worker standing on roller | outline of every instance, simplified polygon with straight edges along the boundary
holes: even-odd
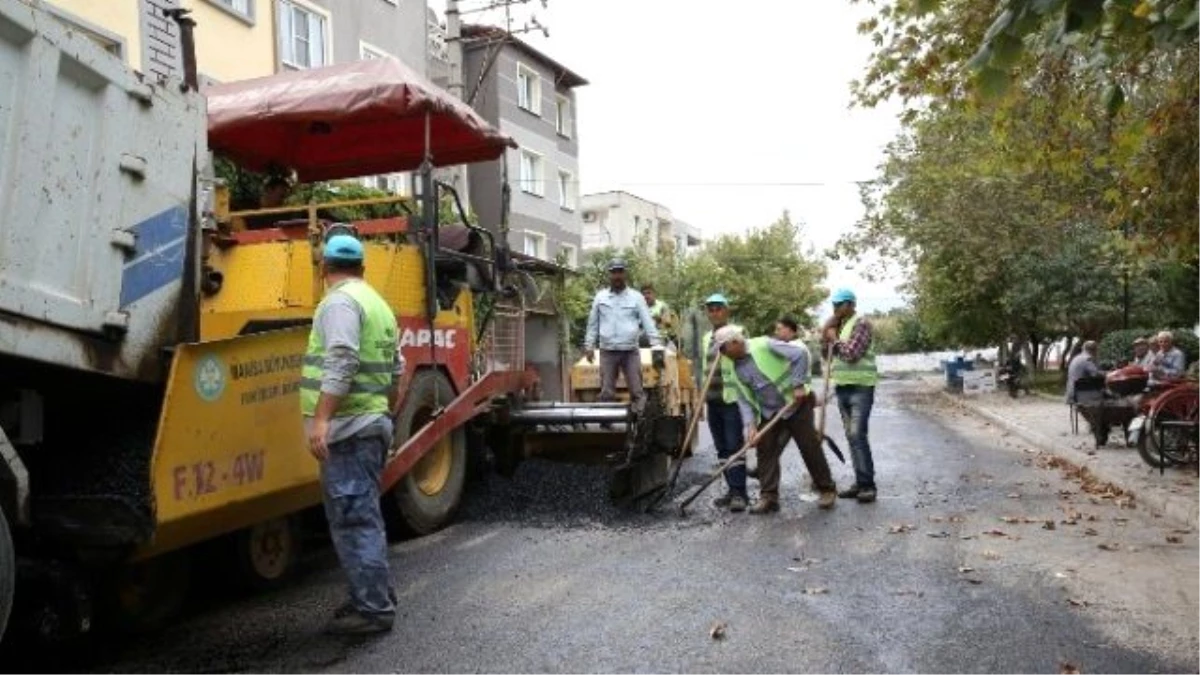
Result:
[[[873,502],[877,498],[872,453],[868,438],[869,417],[873,406],[875,390],[878,379],[871,324],[856,313],[856,295],[848,289],[839,289],[832,295],[834,314],[826,324],[823,333],[823,353],[832,353],[835,359],[832,378],[840,414],[850,447],[856,478],[856,484],[840,493],[838,497],[856,499],[862,503]]]
[[[390,416],[399,398],[398,386],[404,369],[396,317],[385,300],[363,280],[363,246],[355,237],[335,234],[325,243],[323,272],[328,290],[316,311],[302,373],[300,400],[311,453],[320,463],[325,512],[335,550],[348,579],[350,599],[325,629],[342,635],[389,631],[394,623],[395,607],[387,556],[386,530],[380,507],[379,480],[394,433]]]
[[[716,332],[714,339],[723,355],[733,362],[739,409],[747,441],[757,446],[760,500],[749,510],[753,514],[767,514],[779,511],[780,456],[790,440],[795,442],[819,494],[819,508],[832,509],[837,499],[836,487],[813,422],[814,399],[808,388],[810,365],[806,348],[775,338],[761,337],[749,339],[739,327],[726,326]],[[786,416],[761,438],[756,438],[758,428],[782,413]]]
[[[640,288],[651,316],[664,342],[673,342],[678,339],[677,330],[677,318],[667,302],[657,297],[656,291],[653,285],[645,282]]]
[[[611,260],[609,267],[610,285],[596,294],[589,314],[584,343],[585,357],[590,364],[595,360],[593,350],[599,345],[600,357],[601,401],[614,401],[618,374],[623,371],[633,410],[641,413],[645,398],[641,374],[640,336],[643,331],[652,346],[661,347],[661,339],[642,294],[627,288],[626,262],[620,258]]]

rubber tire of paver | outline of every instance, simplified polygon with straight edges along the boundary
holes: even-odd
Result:
[[[435,532],[451,522],[460,504],[464,491],[468,457],[466,429],[461,426],[449,435],[442,460],[448,459],[450,464],[436,492],[430,494],[428,483],[423,490],[417,479],[423,468],[420,462],[401,479],[384,498],[384,514],[390,528],[400,535],[421,536]],[[456,396],[446,376],[437,370],[427,369],[417,372],[409,388],[404,394],[404,402],[395,419],[395,434],[394,447],[400,447],[423,426],[431,412],[437,408],[448,406]],[[431,460],[438,451],[435,447],[422,461]]]
[[[4,635],[6,626],[12,607],[15,590],[16,567],[15,552],[6,515],[0,508],[0,640]]]
[[[191,575],[191,552],[186,548],[128,564],[119,570],[107,589],[105,604],[109,606],[116,627],[124,633],[142,633],[157,630],[177,614],[182,607],[190,589]]]
[[[229,543],[235,575],[239,584],[248,590],[257,591],[272,590],[285,584],[295,569],[301,553],[301,532],[298,517],[284,516],[240,530],[230,537]],[[278,536],[281,549],[277,570],[264,569],[261,560],[256,560],[256,547],[265,543],[262,537],[271,534]]]

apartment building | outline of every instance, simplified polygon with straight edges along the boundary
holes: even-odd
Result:
[[[511,149],[498,161],[469,167],[469,193],[473,209],[484,225],[498,232],[502,207],[502,188],[506,171],[511,190],[508,243],[513,249],[548,261],[563,258],[569,266],[578,265],[582,225],[578,201],[579,171],[575,89],[588,83],[585,79],[528,44],[495,27],[464,26],[464,68],[467,99],[484,118],[516,140],[520,148]]]
[[[178,76],[182,67],[177,25],[163,14],[166,9],[182,6],[190,11],[195,24],[197,66],[202,84],[233,81],[269,75],[286,70],[310,68],[368,58],[395,57],[423,74],[427,74],[428,9],[426,0],[43,0],[43,4],[62,20],[97,40],[135,69],[153,77]],[[404,173],[363,178],[367,185],[401,193],[408,192],[408,181]]]
[[[674,217],[668,207],[623,191],[610,191],[585,195],[580,200],[582,215],[582,245],[585,252],[609,248],[637,248],[656,256],[669,252],[683,256],[701,244],[701,237],[698,229]]]

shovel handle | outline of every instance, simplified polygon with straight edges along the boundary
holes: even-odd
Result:
[[[743,457],[764,435],[781,420],[795,410],[797,404],[793,402],[778,413],[757,432],[755,440],[746,442],[741,449],[731,456],[698,487],[696,491],[680,505],[681,513],[696,499],[734,463]]]
[[[697,404],[696,409],[693,413],[691,419],[678,455],[681,462],[697,429],[702,410],[702,401]],[[717,371],[719,369],[721,356],[719,355],[713,361],[706,376],[702,389],[698,392],[697,399],[705,395],[711,385]]]

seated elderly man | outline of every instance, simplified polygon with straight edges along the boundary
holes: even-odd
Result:
[[[1149,340],[1140,336],[1133,341],[1133,358],[1130,365],[1139,366],[1148,370],[1151,368],[1155,354],[1151,349]]]
[[[1067,404],[1075,403],[1076,391],[1076,385],[1079,380],[1086,377],[1104,376],[1104,372],[1095,364],[1095,359],[1098,352],[1098,346],[1096,342],[1088,340],[1083,344],[1080,353],[1073,357],[1068,366],[1067,376],[1066,397]]]
[[[1179,348],[1174,346],[1173,335],[1167,331],[1162,331],[1157,336],[1158,351],[1149,367],[1151,384],[1159,383],[1166,379],[1183,377],[1186,371],[1187,363],[1186,356]]]

